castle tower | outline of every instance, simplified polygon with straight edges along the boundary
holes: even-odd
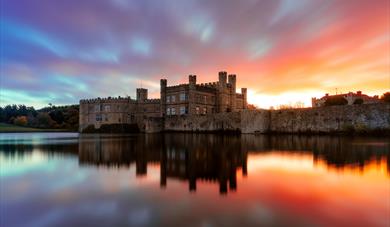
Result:
[[[223,71],[219,72],[219,81],[220,87],[225,88],[227,83],[227,72]]]
[[[189,85],[191,86],[195,86],[196,84],[196,75],[189,75]]]
[[[188,114],[195,114],[195,102],[196,96],[195,98],[196,82],[196,75],[189,75],[189,82],[188,105]]]
[[[313,96],[311,100],[312,102],[312,107],[316,107],[317,99],[314,97]]]
[[[228,82],[232,88],[235,93],[236,89],[236,76],[235,74],[232,74],[228,75]]]
[[[229,99],[230,98],[227,89],[227,72],[223,71],[219,72],[219,86],[217,94],[217,100],[218,100],[217,104],[217,108],[218,112],[226,112],[228,111]]]
[[[243,109],[247,109],[247,88],[241,88],[241,92],[243,96]]]
[[[136,91],[136,98],[138,102],[146,102],[144,101],[148,99],[148,90],[143,88],[137,88]]]
[[[166,96],[167,80],[165,79],[161,79],[160,82],[160,116],[163,117],[166,115]]]
[[[230,86],[229,96],[230,98],[230,105],[229,107],[232,112],[235,112],[236,110],[236,76],[235,74],[231,74],[229,75],[228,76],[228,83]]]

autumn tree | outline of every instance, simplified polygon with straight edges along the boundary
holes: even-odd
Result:
[[[13,122],[15,125],[24,126],[26,126],[28,122],[27,117],[25,116],[19,116],[15,118]]]

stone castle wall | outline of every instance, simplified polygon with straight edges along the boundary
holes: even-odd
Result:
[[[130,98],[110,98],[83,100],[80,101],[79,121],[79,131],[82,132],[86,130],[93,132],[100,132],[99,130],[102,126],[108,128],[101,130],[115,131],[117,127],[119,132],[123,132],[124,128],[132,129],[137,127],[137,131],[147,131],[147,123],[146,119],[158,117],[160,116],[160,99],[145,99],[147,96],[146,89],[137,89],[137,96],[139,96],[139,100],[134,100]]]
[[[164,124],[164,131],[176,131],[199,132],[227,131],[240,131],[241,127],[241,112],[231,112],[229,113],[221,113],[205,115],[193,115],[173,116],[165,117]]]
[[[240,112],[220,113],[211,115],[199,116],[173,116],[165,118],[164,123],[164,130],[171,131],[203,132],[222,131],[238,131],[242,133],[266,133],[270,132],[281,133],[326,133],[349,132],[353,131],[358,132],[368,132],[376,130],[390,131],[390,104],[380,104],[355,105],[351,106],[336,106],[313,108],[278,110],[245,110]]]
[[[276,110],[270,111],[270,126],[269,131],[274,132],[292,133],[307,132],[327,133],[334,132],[359,131],[367,131],[380,129],[383,130],[390,130],[390,104],[379,103],[381,104],[350,105],[342,106],[333,106],[314,108],[310,108],[287,110]]]

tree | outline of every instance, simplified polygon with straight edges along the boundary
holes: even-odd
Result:
[[[304,108],[305,105],[304,104],[302,101],[299,101],[294,104],[294,108]]]
[[[247,107],[247,109],[252,110],[260,109],[258,107],[252,104],[248,104]]]
[[[13,122],[15,125],[24,126],[26,126],[28,122],[28,120],[26,116],[19,116],[15,118]]]
[[[329,97],[325,102],[325,106],[344,105],[347,105],[348,103],[348,102],[344,97],[340,96],[336,96],[334,97]]]
[[[364,103],[364,100],[360,98],[358,98],[354,100],[353,104],[355,104],[359,105]]]
[[[63,111],[59,110],[52,110],[54,111],[50,111],[49,114],[51,118],[59,124],[62,124],[64,122],[64,118]]]
[[[381,97],[381,100],[385,102],[390,103],[390,92],[388,92],[384,93]]]
[[[37,117],[37,121],[38,127],[43,128],[50,128],[54,126],[55,124],[55,122],[53,121],[48,113],[44,113],[40,112],[41,113],[38,113]]]

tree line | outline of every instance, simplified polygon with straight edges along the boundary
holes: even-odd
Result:
[[[325,106],[343,105],[347,105],[348,103],[348,102],[344,97],[340,96],[336,96],[332,97],[329,97],[325,102]],[[384,102],[390,103],[390,92],[385,92],[380,98],[381,101]],[[365,101],[361,98],[358,98],[354,100],[353,104],[358,105],[365,103],[363,102]]]
[[[50,129],[62,129],[74,131],[78,130],[79,118],[79,105],[57,106],[49,104],[49,106],[37,110],[33,107],[28,107],[25,105],[17,105],[8,105],[4,107],[0,107],[0,122],[5,123],[12,124],[20,126],[37,128]]]

